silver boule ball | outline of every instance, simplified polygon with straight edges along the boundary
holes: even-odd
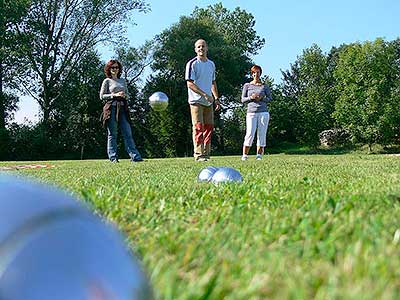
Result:
[[[218,169],[217,167],[209,166],[203,169],[202,169],[198,175],[198,181],[201,182],[207,182],[211,181],[211,177],[212,178],[214,174]]]
[[[163,111],[167,108],[169,100],[167,95],[165,93],[161,92],[154,92],[149,98],[149,103],[153,110],[158,111]]]
[[[52,300],[122,299],[149,300],[153,298],[149,281],[142,270],[139,262],[131,253],[125,244],[123,236],[112,226],[106,223],[70,196],[52,187],[15,177],[0,174],[0,293],[2,299]]]
[[[240,172],[233,168],[227,167],[220,167],[214,174],[212,177],[211,181],[215,184],[221,183],[236,182],[242,182],[243,180],[241,175]]]

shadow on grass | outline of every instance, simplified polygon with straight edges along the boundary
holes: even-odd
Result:
[[[369,153],[372,154],[400,154],[400,145],[388,145],[384,146],[380,145],[373,145],[372,148],[372,152]],[[366,147],[365,145],[364,147]]]
[[[336,155],[347,154],[353,152],[355,148],[347,146],[346,147],[324,148],[320,148],[322,147],[315,148],[305,145],[296,144],[292,143],[284,143],[272,146],[270,149],[267,145],[266,151],[270,154],[276,154],[299,155],[313,155],[317,154],[328,155]]]
[[[313,155],[317,154],[326,155],[339,155],[352,153],[367,154],[373,155],[374,154],[396,154],[400,153],[400,145],[392,145],[388,146],[378,145],[372,145],[372,151],[370,151],[367,145],[349,145],[337,147],[325,148],[320,147],[316,148],[313,148],[309,146],[301,145],[297,144],[285,143],[266,149],[268,153],[273,154],[303,155]]]

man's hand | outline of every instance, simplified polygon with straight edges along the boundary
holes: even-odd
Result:
[[[219,98],[215,99],[215,111],[219,111],[221,107],[221,105],[218,99]]]
[[[207,101],[211,103],[215,102],[214,101],[214,98],[211,96],[207,94],[204,95],[206,96],[204,96]]]

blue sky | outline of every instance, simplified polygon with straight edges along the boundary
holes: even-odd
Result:
[[[278,84],[281,80],[281,70],[288,70],[290,66],[303,51],[314,43],[318,45],[324,52],[328,52],[332,46],[338,46],[344,43],[371,41],[378,37],[382,37],[389,41],[400,37],[400,0],[338,0],[334,1],[312,0],[287,0],[280,1],[258,0],[204,1],[162,0],[147,0],[151,7],[151,11],[145,14],[136,13],[133,18],[136,25],[128,27],[128,38],[131,46],[137,47],[180,20],[180,16],[189,16],[196,6],[203,8],[222,1],[223,6],[232,10],[239,7],[254,15],[256,21],[255,28],[258,34],[266,40],[264,48],[253,58],[254,62],[262,66],[264,73],[272,77]],[[22,122],[26,118],[35,122],[38,109],[36,104],[30,98],[24,98],[21,104],[21,108],[16,115],[16,122]],[[107,60],[113,53],[112,49],[102,48],[102,59]],[[210,49],[210,57],[212,57],[212,49]]]

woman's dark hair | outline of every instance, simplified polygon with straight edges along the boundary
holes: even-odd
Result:
[[[117,76],[117,78],[120,78],[121,76],[122,71],[122,67],[121,63],[117,60],[109,60],[106,64],[104,68],[104,72],[107,78],[112,78],[111,72],[111,68],[114,64],[118,64],[119,70]]]

